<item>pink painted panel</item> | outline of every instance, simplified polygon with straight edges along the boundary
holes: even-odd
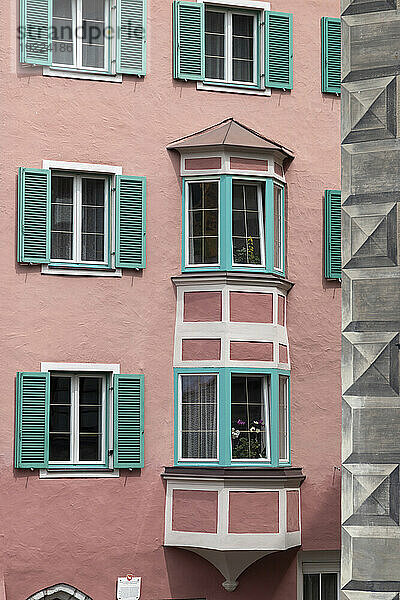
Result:
[[[280,344],[279,345],[279,362],[282,363],[288,363],[288,349],[286,345]]]
[[[192,490],[173,490],[172,530],[176,531],[180,531],[210,533],[217,533],[218,494],[218,491]]]
[[[281,165],[275,162],[274,163],[274,171],[277,175],[282,176],[283,176],[283,169]]]
[[[283,325],[285,325],[285,299],[282,295],[278,295],[278,324]]]
[[[273,323],[273,295],[269,293],[245,292],[230,292],[230,320],[233,322],[248,322],[269,323]]]
[[[206,158],[193,158],[185,160],[185,170],[198,170],[217,169],[221,169],[221,157],[208,157]]]
[[[229,533],[279,533],[279,492],[275,491],[267,492],[235,492],[229,492]]]
[[[255,171],[268,171],[268,160],[262,160],[258,159],[246,158],[231,157],[230,161],[230,165],[231,169],[237,169]]]
[[[230,356],[231,360],[240,360],[263,361],[273,361],[273,342],[258,342],[236,341],[231,341],[230,346]]]
[[[287,532],[294,532],[299,531],[299,492],[296,490],[287,491]]]
[[[182,342],[182,360],[219,360],[221,351],[221,339],[184,339]]]
[[[183,320],[187,322],[206,322],[221,321],[222,317],[222,293],[219,291],[206,291],[202,292],[184,292],[184,315]]]

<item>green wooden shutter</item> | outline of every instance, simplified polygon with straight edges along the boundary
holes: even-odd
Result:
[[[141,177],[123,176],[116,176],[116,266],[123,268],[144,268],[146,264],[146,243],[145,238],[146,208],[146,178]]]
[[[118,25],[117,46],[117,72],[127,74],[142,75],[146,75],[146,26],[147,20],[146,15],[147,11],[146,0],[117,0],[117,21]]]
[[[44,468],[48,466],[48,431],[49,409],[50,379],[50,373],[40,373],[18,372],[17,376],[16,389],[16,443],[15,466],[19,468]]]
[[[331,279],[341,279],[341,194],[340,190],[326,190],[325,193],[325,277]]]
[[[265,86],[274,88],[293,89],[293,15],[286,13],[266,11],[265,16]]]
[[[51,65],[52,59],[52,51],[51,47],[52,43],[51,29],[52,25],[52,0],[20,0],[20,27],[19,31],[20,39],[20,59],[22,63],[26,63],[38,65]]]
[[[322,92],[335,93],[340,94],[341,90],[341,22],[339,18],[322,17],[321,22],[321,28],[322,70]]]
[[[174,8],[174,77],[178,79],[202,81],[205,77],[205,13],[204,4],[200,3],[180,1],[175,1],[173,6]]]
[[[28,263],[50,263],[50,220],[51,198],[51,174],[50,170],[21,168],[19,169],[18,192],[19,203],[18,210],[18,261]]]
[[[142,468],[144,465],[144,375],[114,375],[114,468]]]

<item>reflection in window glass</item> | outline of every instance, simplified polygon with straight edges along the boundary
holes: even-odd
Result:
[[[282,188],[278,186],[274,185],[274,267],[282,272],[283,268],[283,201],[282,203],[283,195]]]
[[[233,183],[232,223],[233,245],[233,262],[236,264],[247,264],[262,265],[262,255],[263,231],[262,194],[261,185],[247,184]]]
[[[309,574],[303,573],[303,600],[338,600],[338,573],[315,573]]]
[[[248,460],[269,458],[269,404],[268,400],[269,390],[268,382],[264,376],[235,376],[231,379],[231,428],[232,450],[232,459],[239,459]]]
[[[289,451],[288,428],[289,424],[288,405],[288,377],[283,376],[279,376],[279,460],[282,462],[289,462]]]
[[[217,264],[219,259],[218,251],[219,219],[218,215],[219,211],[218,206],[218,182],[190,182],[188,185],[189,192],[188,209],[188,220],[189,264]]]

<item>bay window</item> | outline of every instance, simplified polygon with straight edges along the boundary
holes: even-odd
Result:
[[[221,175],[213,180],[198,178],[187,178],[184,183],[184,208],[183,271],[206,270],[204,269],[272,272],[284,274],[285,251],[284,246],[284,188],[271,180],[253,177],[242,178],[225,175]]]
[[[275,466],[290,463],[289,433],[288,386],[289,378],[287,372],[270,369],[246,369],[221,367],[202,370],[198,369],[176,369],[175,374],[176,406],[176,430],[175,463],[180,464],[206,465],[212,463],[221,466],[228,466],[236,464]],[[281,407],[283,397],[285,409],[283,418]],[[286,396],[281,396],[284,388]]]

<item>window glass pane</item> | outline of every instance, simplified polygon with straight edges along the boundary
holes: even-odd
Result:
[[[320,579],[320,574],[303,574],[303,600],[320,600],[320,591],[319,587]]]
[[[73,236],[73,177],[52,176],[51,181],[52,188],[51,205],[51,258],[55,259],[72,260]]]
[[[189,186],[188,219],[189,227],[188,235],[189,239],[189,264],[214,264],[218,262],[218,182],[203,182],[197,183],[191,182]]]
[[[82,0],[83,31],[82,54],[82,64],[84,67],[97,68],[104,68],[105,49],[104,46],[105,10],[104,0]]]
[[[260,212],[259,207],[258,194],[262,192],[260,186],[234,183],[233,186],[233,202],[232,221],[233,243],[233,261],[237,264],[261,264],[261,240],[263,236],[263,216]]]
[[[265,390],[266,378],[260,377],[232,376],[231,385],[231,421],[232,459],[264,459],[269,457],[268,439],[269,429],[269,411],[265,394],[269,389]]]
[[[208,459],[217,458],[217,375],[185,375],[181,377],[182,395],[182,458],[204,458]]]
[[[101,435],[80,434],[79,439],[79,461],[97,461],[101,460]]]
[[[105,212],[105,179],[82,178],[82,185],[82,261],[95,261],[100,262],[104,261],[104,250]]]
[[[321,573],[321,600],[337,600],[338,596],[338,573]]]
[[[52,24],[53,30],[52,34],[53,38],[53,64],[73,65],[74,60],[73,27],[72,0],[53,0],[53,19]]]
[[[101,460],[102,426],[102,397],[103,379],[95,377],[79,377],[79,461],[97,461]]]
[[[283,250],[282,243],[283,245],[282,234],[283,225],[282,218],[282,190],[279,186],[274,186],[274,267],[280,270],[284,269],[283,268]]]
[[[284,461],[289,461],[288,450],[288,378],[284,376],[279,376],[279,460]]]
[[[49,435],[49,461],[69,461],[70,459],[71,397],[71,379],[68,377],[51,377],[50,382],[50,412]]]
[[[216,79],[221,80],[225,79],[225,14],[220,12],[206,11],[205,40],[206,72],[206,78],[211,79]]]
[[[233,81],[252,82],[254,77],[254,63],[253,59],[254,37],[253,26],[254,28],[254,17],[246,15],[232,14],[232,33],[233,37],[232,41],[233,49]]]

